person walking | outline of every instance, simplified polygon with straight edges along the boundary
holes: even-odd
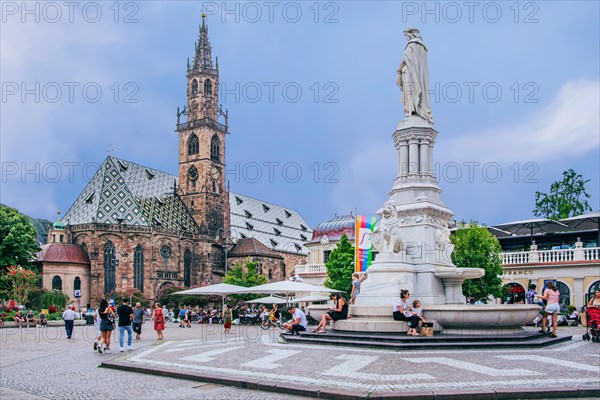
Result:
[[[132,342],[133,333],[131,324],[134,316],[134,311],[129,304],[129,298],[123,298],[122,303],[117,309],[119,332],[119,351],[122,352],[124,351],[124,336],[125,330],[127,333],[128,351],[133,351]]]
[[[181,305],[180,307],[179,314],[179,326],[180,328],[184,328],[186,311],[185,306]]]
[[[67,339],[71,339],[73,332],[74,321],[77,317],[77,314],[73,311],[71,307],[69,305],[62,315],[62,319],[64,320],[65,324],[65,328],[67,335]]]
[[[133,311],[133,315],[132,328],[136,335],[136,340],[140,340],[140,336],[142,331],[142,326],[145,322],[146,317],[146,313],[142,307],[141,308],[141,303],[137,302],[135,307]]]
[[[226,304],[222,315],[224,326],[224,333],[226,334],[230,333],[230,331],[232,324],[233,317],[231,308]]]
[[[97,332],[96,340],[95,341],[93,346],[93,350],[96,351],[98,350],[98,346],[100,341],[102,337],[101,328],[101,320],[98,307],[94,312],[94,322]]]
[[[153,318],[154,324],[154,329],[157,333],[157,340],[163,340],[163,335],[162,333],[165,328],[165,315],[164,317],[163,309],[161,308],[159,303],[155,303],[154,310]]]
[[[548,281],[545,288],[543,295],[536,295],[536,297],[543,299],[547,301],[547,305],[544,309],[544,313],[542,317],[542,328],[539,333],[547,333],[546,327],[547,323],[547,316],[552,314],[552,332],[549,337],[557,338],[556,337],[558,314],[560,312],[559,297],[559,292],[556,286],[553,281]]]
[[[101,322],[100,324],[101,338],[97,348],[98,352],[102,355],[102,347],[105,343],[105,353],[111,353],[110,345],[111,341],[111,334],[114,329],[115,315],[107,300],[106,299],[102,299],[98,310]]]

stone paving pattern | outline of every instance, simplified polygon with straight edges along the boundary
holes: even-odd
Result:
[[[134,341],[135,351],[119,353],[116,339],[112,344],[113,353],[101,355],[92,351],[94,328],[77,326],[74,340],[67,340],[62,328],[0,329],[0,399],[17,399],[62,398],[108,400],[126,397],[149,399],[297,399],[301,397],[102,368],[97,368],[101,362],[112,360],[128,365],[171,369],[236,379],[282,382],[287,384],[366,392],[401,392],[486,390],[497,389],[600,388],[600,345],[582,340],[583,327],[561,328],[558,333],[573,335],[574,340],[542,349],[515,349],[398,351],[292,344],[282,343],[277,331],[263,331],[257,327],[233,327],[234,334],[224,336],[221,325],[195,325],[189,330],[170,323],[165,333],[165,341],[157,341],[148,322],[140,342]]]

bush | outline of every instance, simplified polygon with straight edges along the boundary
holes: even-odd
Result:
[[[41,309],[41,300],[44,294],[48,292],[49,291],[45,289],[40,287],[36,287],[31,290],[29,294],[27,303],[26,304],[27,309]]]
[[[45,293],[41,296],[40,303],[40,308],[44,309],[48,309],[52,306],[56,306],[57,309],[64,309],[69,301],[69,297],[62,292],[57,290],[53,290]]]
[[[54,312],[56,313],[49,313],[47,316],[47,320],[49,321],[53,321],[62,320],[62,314],[58,312]]]

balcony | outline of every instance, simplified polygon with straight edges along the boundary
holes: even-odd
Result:
[[[295,267],[294,273],[297,275],[317,274],[321,274],[325,275],[327,274],[327,270],[325,264],[305,264],[303,265],[299,265]]]
[[[219,130],[224,133],[228,133],[227,130],[227,126],[211,119],[212,118],[204,117],[206,118],[199,119],[177,124],[177,132],[189,129],[195,129],[206,126]]]
[[[532,251],[512,252],[501,253],[502,261],[503,265],[543,264],[560,263],[571,263],[595,261],[600,261],[600,247],[583,248],[577,243],[575,249],[541,250],[537,250],[537,245],[532,245]]]

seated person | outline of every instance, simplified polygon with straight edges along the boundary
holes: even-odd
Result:
[[[283,329],[290,331],[284,334],[290,335],[297,334],[299,335],[301,331],[305,331],[307,327],[307,322],[305,314],[299,309],[293,305],[289,305],[287,309],[292,315],[292,319],[286,323],[283,324]]]
[[[329,311],[325,314],[323,314],[321,320],[315,329],[312,330],[312,332],[321,333],[326,333],[326,329],[329,321],[331,320],[335,321],[345,319],[347,319],[348,315],[348,303],[341,295],[336,293],[334,296],[334,307],[329,309]]]
[[[270,313],[269,314],[269,319],[275,324],[279,322],[281,315],[279,311],[278,312],[278,308],[277,304],[273,304],[273,307]]]
[[[45,314],[42,310],[38,316],[38,321],[40,326],[47,326],[47,319]]]
[[[29,310],[26,315],[25,317],[26,325],[27,329],[29,326],[29,324],[31,321],[34,325],[35,327],[36,323],[36,319],[32,310]]]
[[[16,322],[19,326],[20,328],[22,325],[23,320],[24,322],[24,317],[21,311],[19,310],[15,315],[13,318],[14,318],[15,324]]]
[[[419,336],[416,330],[420,318],[408,310],[407,302],[409,299],[410,295],[409,291],[403,289],[400,293],[400,298],[396,300],[396,301],[393,307],[393,319],[397,321],[407,321],[409,328],[406,335],[413,336]]]
[[[421,304],[419,300],[414,300],[412,306],[411,313],[416,316],[418,317],[421,322],[426,322],[424,318],[423,317],[423,311],[421,307]]]

